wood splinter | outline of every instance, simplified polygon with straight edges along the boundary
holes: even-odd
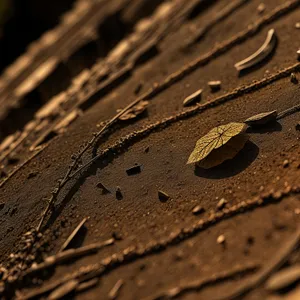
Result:
[[[121,279],[119,279],[109,293],[108,296],[109,299],[114,300],[118,297],[120,290],[122,287],[124,283],[125,282]]]

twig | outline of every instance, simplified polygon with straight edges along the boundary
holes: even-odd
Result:
[[[296,112],[300,111],[300,104],[299,104],[297,105],[296,105],[290,108],[285,110],[278,114],[277,119],[278,120],[283,118]]]
[[[238,276],[246,274],[257,270],[261,266],[258,264],[252,264],[254,263],[244,266],[238,265],[232,269],[217,273],[213,274],[213,275],[206,278],[189,282],[183,283],[184,284],[179,284],[175,287],[162,292],[155,294],[157,295],[147,297],[142,300],[163,300],[172,299],[176,298],[185,293],[192,291],[198,291],[207,286],[228,280]]]
[[[80,223],[74,230],[64,243],[60,249],[59,252],[63,252],[68,246],[70,243],[80,230],[84,224],[86,222],[87,218],[84,218]]]
[[[239,298],[248,293],[252,290],[257,286],[264,282],[270,275],[278,269],[285,263],[289,256],[295,248],[299,245],[300,241],[300,226],[293,235],[289,239],[285,245],[281,249],[275,251],[274,256],[260,272],[251,279],[247,281],[247,282],[228,294],[216,299],[217,300],[231,300]]]
[[[114,244],[115,240],[112,238],[102,242],[95,243],[75,249],[69,249],[52,256],[47,257],[44,262],[40,263],[41,264],[34,265],[24,273],[24,277],[25,276],[29,275],[56,265],[61,264],[69,260],[93,253],[94,253],[107,246]]]
[[[48,145],[49,144],[45,144],[32,155],[24,162],[13,170],[7,177],[3,179],[3,180],[0,184],[0,188],[4,186],[7,181],[11,178],[22,168],[27,164],[34,158],[44,150]]]

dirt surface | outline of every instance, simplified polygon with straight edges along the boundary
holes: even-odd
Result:
[[[71,95],[72,85],[62,92],[66,102],[59,108],[63,112],[40,119],[36,115],[43,105],[33,109],[34,130],[18,129],[21,133],[15,137],[19,144],[7,152],[1,152],[3,178],[1,183],[0,208],[0,254],[2,266],[10,270],[21,264],[24,268],[3,281],[3,298],[23,297],[53,283],[57,283],[88,266],[95,273],[84,271],[90,275],[82,281],[95,277],[100,279],[90,289],[72,291],[63,299],[169,299],[175,297],[182,299],[234,299],[230,294],[244,284],[248,284],[270,267],[268,276],[254,284],[247,292],[238,294],[235,299],[287,299],[300,288],[299,282],[280,292],[269,292],[265,287],[265,280],[279,268],[299,264],[299,234],[293,251],[285,253],[284,248],[299,232],[300,168],[300,131],[295,129],[300,120],[300,115],[297,111],[261,128],[248,130],[250,139],[236,157],[212,169],[206,170],[185,164],[197,140],[214,127],[231,122],[241,122],[255,114],[275,110],[281,112],[300,103],[300,83],[292,83],[290,77],[292,72],[300,79],[300,63],[297,59],[300,31],[294,26],[300,19],[300,1],[258,0],[244,1],[223,19],[213,21],[223,9],[229,5],[229,1],[174,1],[180,9],[174,9],[175,21],[161,9],[162,20],[154,22],[159,15],[152,6],[150,16],[143,14],[135,22],[152,22],[153,29],[147,38],[142,36],[130,54],[122,56],[118,62],[112,54],[115,47],[96,62],[83,85]],[[72,161],[71,156],[79,151],[117,112],[139,97],[150,102],[146,110],[141,116],[126,122],[118,120],[83,154],[82,165],[98,154],[98,158],[66,183],[55,199],[54,207],[47,215],[41,227],[41,234],[16,258],[12,253],[19,253],[26,238],[25,233],[37,226],[57,181],[63,179]],[[65,241],[83,218],[87,218],[84,228],[75,238],[73,247],[77,248],[114,238],[113,244],[93,253],[35,274],[25,274],[33,262],[42,262],[46,257],[57,253]],[[275,51],[258,66],[245,73],[239,74],[233,65],[255,52],[264,43],[268,31],[274,27],[278,39]],[[155,55],[145,55],[140,63],[132,57],[153,37],[155,42]],[[203,89],[200,103],[189,108],[183,108],[183,100],[199,89]],[[61,130],[55,130],[55,125],[77,108],[79,112],[77,118]],[[221,80],[221,90],[212,93],[207,83],[212,80]],[[204,37],[187,46],[199,28],[206,28]],[[117,82],[111,79],[128,65],[130,73]],[[125,172],[136,164],[141,166],[141,172],[130,176]],[[120,42],[136,35],[138,28],[134,27]],[[109,69],[108,79],[100,79],[100,70]],[[164,201],[160,201],[157,191],[162,191],[170,197]],[[271,267],[277,256],[283,259],[280,265]],[[260,14],[257,8],[263,2],[266,9]],[[199,214],[192,213],[197,205],[203,208]],[[50,95],[43,100],[45,105],[54,99]],[[113,296],[113,289],[117,282],[122,283]],[[223,197],[226,201],[224,207],[217,207]],[[99,186],[99,182],[109,190],[106,194]],[[124,15],[133,14],[135,6]],[[95,78],[100,81],[95,87]],[[166,30],[161,24],[169,25]]]

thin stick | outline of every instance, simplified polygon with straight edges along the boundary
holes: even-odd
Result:
[[[95,243],[75,249],[69,249],[52,256],[47,257],[44,262],[43,262],[32,267],[25,272],[24,275],[25,276],[29,275],[56,265],[61,264],[71,259],[77,258],[93,253],[97,252],[103,248],[112,245],[116,241],[112,238],[102,242]]]
[[[296,112],[300,111],[300,104],[296,105],[290,108],[285,110],[278,114],[277,118],[276,119],[278,120],[283,118]]]
[[[11,178],[22,168],[27,164],[39,154],[49,145],[47,144],[45,144],[32,155],[24,162],[13,170],[0,184],[0,188],[4,186],[7,181]]]
[[[299,245],[300,241],[300,226],[293,235],[289,239],[285,245],[280,249],[275,251],[274,256],[267,264],[264,269],[244,284],[240,286],[235,290],[221,297],[215,300],[231,300],[239,298],[250,292],[252,290],[257,286],[264,282],[270,275],[278,269],[285,263],[289,256],[295,248]]]
[[[74,230],[64,243],[58,252],[62,252],[67,248],[70,243],[80,230],[86,221],[87,219],[88,218],[84,218],[80,223]]]

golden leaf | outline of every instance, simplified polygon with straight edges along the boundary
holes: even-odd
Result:
[[[231,123],[219,126],[214,128],[210,131],[204,136],[197,141],[195,148],[191,154],[188,160],[187,164],[196,163],[200,166],[199,162],[202,161],[211,154],[213,150],[216,150],[228,143],[234,137],[244,133],[247,127],[246,123]],[[216,165],[230,158],[229,156],[232,156],[231,158],[243,147],[246,141],[240,146],[242,144],[242,140],[239,139],[235,140],[224,149],[224,153],[220,152],[216,152],[213,156],[216,161]],[[202,167],[213,164],[209,159]],[[237,152],[233,149],[237,149],[240,148]],[[233,156],[229,152],[235,153]]]
[[[217,149],[215,149],[205,158],[197,163],[196,162],[197,166],[206,169],[208,169],[216,166],[219,165],[225,161],[234,158],[239,151],[242,150],[245,144],[249,138],[249,136],[247,135],[242,134],[234,137],[227,142],[226,144],[221,147]]]

